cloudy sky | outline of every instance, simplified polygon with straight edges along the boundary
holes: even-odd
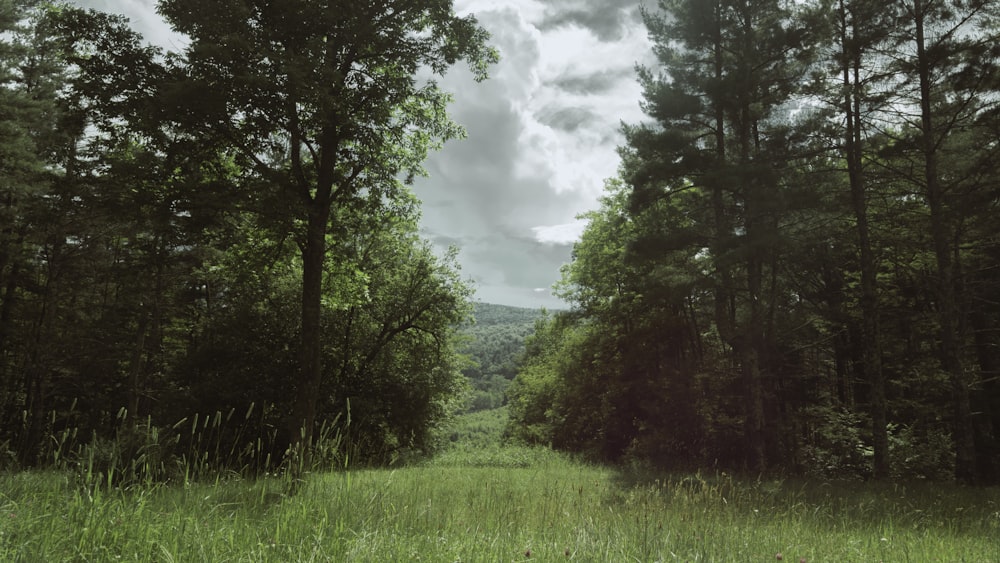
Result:
[[[651,49],[638,12],[639,0],[455,0],[460,14],[474,13],[491,36],[502,57],[488,81],[476,84],[467,70],[458,66],[438,82],[456,96],[450,114],[467,129],[468,139],[451,142],[427,161],[428,178],[419,179],[413,190],[423,202],[423,234],[439,246],[458,245],[463,276],[473,279],[479,300],[516,306],[557,308],[565,306],[549,292],[584,225],[574,217],[596,207],[605,179],[616,174],[620,123],[640,121],[640,90],[635,79],[635,63],[649,63]],[[155,0],[78,0],[78,4],[127,15],[136,29],[167,49],[181,50],[184,46],[155,13]]]

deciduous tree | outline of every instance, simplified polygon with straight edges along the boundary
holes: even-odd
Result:
[[[193,135],[210,135],[237,154],[242,164],[258,173],[280,197],[273,199],[293,225],[303,261],[300,373],[294,382],[298,398],[291,424],[294,439],[309,443],[312,439],[322,375],[321,301],[329,232],[336,208],[365,192],[393,193],[401,177],[416,175],[428,150],[462,132],[445,114],[448,97],[433,81],[418,80],[419,72],[443,73],[458,60],[466,60],[480,80],[497,54],[486,45],[487,35],[472,16],[456,16],[451,0],[394,1],[369,3],[299,0],[278,3],[261,0],[161,0],[159,10],[171,25],[190,39],[172,89],[173,102],[166,117]]]

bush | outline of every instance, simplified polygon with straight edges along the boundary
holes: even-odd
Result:
[[[568,456],[545,447],[534,447],[509,445],[503,446],[495,445],[491,447],[456,447],[445,451],[426,461],[424,465],[443,467],[470,467],[515,468],[542,467],[549,465],[565,463]]]
[[[899,425],[889,424],[889,449],[891,469],[894,477],[927,479],[934,481],[948,481],[954,476],[955,460],[953,442],[947,429],[939,427],[919,427],[915,425]]]
[[[806,474],[824,478],[861,478],[871,474],[872,449],[865,444],[862,429],[865,422],[859,414],[843,409],[820,407],[803,410],[808,426],[812,431],[807,434],[808,440],[801,448],[801,466]]]

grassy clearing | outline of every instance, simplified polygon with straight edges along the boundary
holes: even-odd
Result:
[[[506,405],[499,408],[473,412],[460,415],[441,431],[442,438],[449,443],[450,449],[470,449],[487,448],[501,444],[504,431],[508,423],[509,417],[509,409]]]
[[[725,476],[664,479],[644,472],[623,472],[577,463],[543,450],[497,449],[476,457],[445,456],[424,465],[391,470],[361,470],[311,476],[297,496],[285,496],[286,482],[277,478],[104,491],[80,485],[67,473],[21,473],[0,476],[0,560],[5,561],[524,561],[529,559],[545,561],[775,561],[780,552],[784,561],[1000,561],[1000,491],[917,484],[907,486],[787,481],[737,481]]]

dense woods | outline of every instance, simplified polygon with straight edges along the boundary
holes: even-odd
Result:
[[[456,17],[449,1],[365,4],[302,2],[161,1],[158,8],[173,28],[191,40],[183,53],[165,53],[144,43],[120,16],[24,0],[0,1],[0,159],[4,180],[0,190],[0,465],[30,467],[88,444],[104,444],[124,457],[175,447],[195,457],[210,453],[186,443],[212,433],[217,466],[260,468],[311,450],[336,420],[355,459],[379,462],[404,449],[425,448],[431,428],[450,411],[463,389],[455,330],[469,315],[471,289],[459,274],[454,250],[441,257],[418,234],[419,205],[407,187],[428,151],[463,132],[444,112],[448,96],[415,72],[443,73],[456,62],[465,60],[481,79],[495,55],[473,17]]]
[[[1000,477],[1000,303],[998,199],[1000,4],[983,0],[816,1],[746,0],[664,0],[644,13],[659,65],[639,70],[648,122],[626,126],[620,177],[609,181],[602,206],[585,217],[590,222],[559,287],[574,309],[549,320],[529,342],[527,357],[511,391],[512,431],[524,439],[609,460],[638,459],[678,468],[715,467],[839,476],[955,478],[965,483],[994,482]]]

